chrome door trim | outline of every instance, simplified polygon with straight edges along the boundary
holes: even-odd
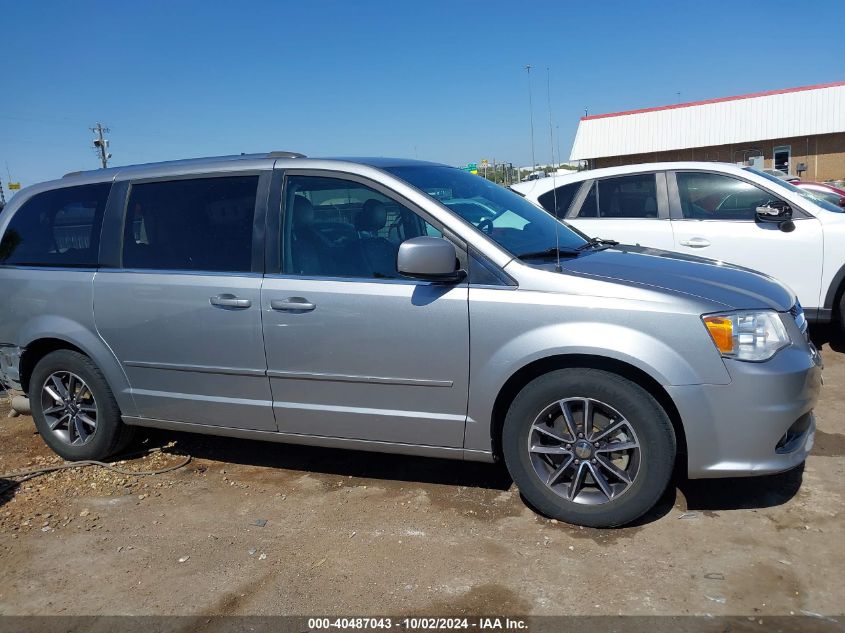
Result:
[[[59,271],[64,272],[82,272],[95,273],[103,269],[101,269],[87,265],[82,265],[78,267],[65,265],[65,266],[48,265],[18,264],[0,264],[0,269],[17,270]]]
[[[155,369],[173,371],[205,373],[228,375],[255,376],[263,376],[267,374],[264,370],[230,367],[183,364],[160,363],[140,361],[124,361],[123,365],[129,367],[134,367],[146,369]]]
[[[157,269],[135,268],[100,268],[94,272],[101,273],[122,273],[145,274],[172,275],[208,276],[227,277],[260,278],[264,276],[259,272],[234,272],[180,269]]]
[[[318,380],[338,382],[348,382],[378,384],[441,387],[453,387],[453,381],[447,380],[420,379],[414,378],[386,377],[306,372],[302,372],[275,370],[268,370],[267,375],[272,378],[280,378],[310,380]]]

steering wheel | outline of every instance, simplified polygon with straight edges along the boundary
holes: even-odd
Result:
[[[494,228],[493,221],[489,218],[483,218],[476,227],[487,235],[492,235]]]

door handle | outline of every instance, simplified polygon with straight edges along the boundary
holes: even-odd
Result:
[[[252,303],[250,299],[242,299],[230,294],[223,294],[211,297],[210,300],[211,305],[219,307],[229,308],[244,309],[251,307]]]
[[[301,297],[291,297],[281,300],[271,300],[270,305],[273,310],[293,312],[307,312],[315,309],[316,305]]]
[[[701,248],[709,246],[711,244],[709,240],[701,237],[693,237],[688,240],[684,240],[680,241],[680,245],[687,246],[693,248]]]

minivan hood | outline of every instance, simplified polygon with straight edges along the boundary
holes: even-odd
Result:
[[[788,311],[795,301],[795,294],[787,287],[773,278],[752,270],[714,260],[638,246],[622,245],[609,249],[592,251],[576,258],[561,258],[561,272],[595,277],[608,281],[641,285],[696,297],[721,304],[731,309],[774,309],[778,311]]]

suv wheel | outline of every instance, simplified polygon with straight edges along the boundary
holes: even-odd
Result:
[[[39,433],[51,449],[67,460],[101,460],[126,448],[134,435],[134,428],[126,426],[121,420],[120,412],[111,390],[99,369],[87,356],[71,350],[58,350],[47,355],[37,363],[30,378],[29,395],[33,418]]]
[[[511,476],[528,502],[544,514],[570,523],[593,527],[613,527],[632,522],[653,507],[665,490],[671,478],[676,452],[675,436],[667,415],[654,398],[637,384],[612,373],[591,369],[567,369],[551,372],[532,381],[515,398],[506,416],[502,439],[505,461]]]
[[[840,338],[845,338],[845,292],[842,292],[838,301],[834,315],[835,324],[839,326],[836,334],[838,334]]]

